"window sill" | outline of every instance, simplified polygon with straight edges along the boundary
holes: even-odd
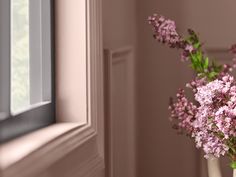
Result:
[[[45,128],[44,128],[21,137],[6,143],[0,146],[0,158],[1,156],[0,164],[0,172],[2,171],[7,174],[10,173],[9,177],[14,175],[12,174],[18,174],[15,172],[22,170],[30,164],[37,162],[41,165],[48,167],[62,157],[69,153],[84,142],[92,137],[96,135],[96,131],[88,125],[81,125],[78,123],[58,123]],[[36,170],[39,167],[35,167]],[[40,162],[43,160],[42,164]]]

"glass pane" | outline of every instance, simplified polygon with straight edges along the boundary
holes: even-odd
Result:
[[[14,113],[21,111],[29,106],[30,102],[29,79],[29,0],[11,0],[11,111]]]

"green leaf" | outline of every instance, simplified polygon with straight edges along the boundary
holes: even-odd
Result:
[[[204,67],[203,65],[204,69],[207,69],[209,65],[209,59],[210,58],[206,57],[204,63]]]
[[[202,59],[202,58],[199,52],[196,54],[196,57],[199,63],[201,63]]]
[[[196,64],[194,63],[192,63],[191,66],[195,71],[197,68]]]
[[[230,165],[232,169],[236,169],[236,162],[234,161],[232,161]]]
[[[190,65],[196,72],[200,77],[207,77],[209,81],[210,81],[216,78],[216,77],[222,70],[222,65],[220,65],[216,64],[213,60],[212,64],[208,62],[210,62],[209,58],[204,56],[204,52],[201,49],[201,43],[199,40],[197,33],[190,29],[188,31],[189,35],[185,39],[185,43],[193,46],[195,50],[194,52],[190,52],[190,57],[191,65]]]
[[[188,44],[192,44],[191,39],[189,38],[185,40]]]
[[[201,44],[199,43],[201,42],[198,42],[194,44],[194,48],[199,49]]]
[[[213,71],[209,73],[208,76],[209,79],[213,79],[214,77],[218,75],[218,73]]]
[[[203,54],[199,49],[199,54],[200,58],[203,58]]]
[[[192,55],[193,61],[193,62],[197,64],[198,62],[199,61],[197,56],[196,55]]]

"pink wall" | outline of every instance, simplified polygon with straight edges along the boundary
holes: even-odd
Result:
[[[224,0],[226,1],[218,0],[200,0],[196,1],[192,0],[182,0],[182,6],[184,10],[182,13],[184,14],[183,18],[184,22],[184,28],[190,27],[194,29],[201,34],[201,38],[206,42],[206,46],[211,47],[227,47],[236,41],[236,25],[235,21],[236,13],[235,7],[236,5],[236,1],[232,0]]]
[[[176,135],[176,133],[171,127],[171,125],[168,119],[169,114],[168,107],[169,96],[174,96],[179,87],[183,87],[185,82],[187,82],[192,76],[191,70],[186,67],[179,59],[179,54],[176,50],[171,50],[166,47],[159,44],[152,38],[152,31],[146,20],[148,16],[155,12],[163,14],[177,21],[181,32],[182,30],[183,22],[182,5],[180,1],[166,0],[145,0],[147,1],[138,0],[138,9],[137,13],[138,21],[138,39],[139,43],[138,48],[138,59],[137,72],[138,106],[137,110],[138,120],[138,129],[137,133],[138,137],[138,177],[169,177],[173,176],[178,177],[199,177],[198,160],[198,156],[192,143],[187,137]]]
[[[136,0],[103,0],[103,37],[104,47],[107,48],[117,48],[129,45],[136,45],[136,36],[137,32],[136,23]]]
[[[111,84],[110,90],[111,94],[110,107],[111,105],[111,114],[106,117],[106,125],[105,132],[107,136],[107,143],[106,155],[108,155],[108,149],[110,150],[109,159],[107,158],[106,168],[108,168],[109,164],[113,167],[107,172],[112,175],[107,177],[136,177],[136,162],[135,158],[136,150],[136,141],[135,143],[136,136],[135,132],[136,124],[134,97],[135,93],[134,84],[135,81],[134,70],[136,62],[137,29],[136,18],[136,0],[103,0],[103,40],[104,48],[108,49],[114,53],[114,57],[108,58],[111,62],[110,69],[106,68],[110,71],[110,81],[106,80],[106,82]],[[118,62],[112,63],[112,59],[116,60],[118,57],[123,58]]]

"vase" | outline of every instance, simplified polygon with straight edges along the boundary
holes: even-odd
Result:
[[[236,169],[234,169],[233,172],[233,177],[236,177]]]
[[[212,156],[207,159],[208,172],[208,176],[211,177],[222,177],[222,175],[220,165],[219,158],[217,158]],[[235,169],[233,173],[233,177],[236,177],[236,172]]]

